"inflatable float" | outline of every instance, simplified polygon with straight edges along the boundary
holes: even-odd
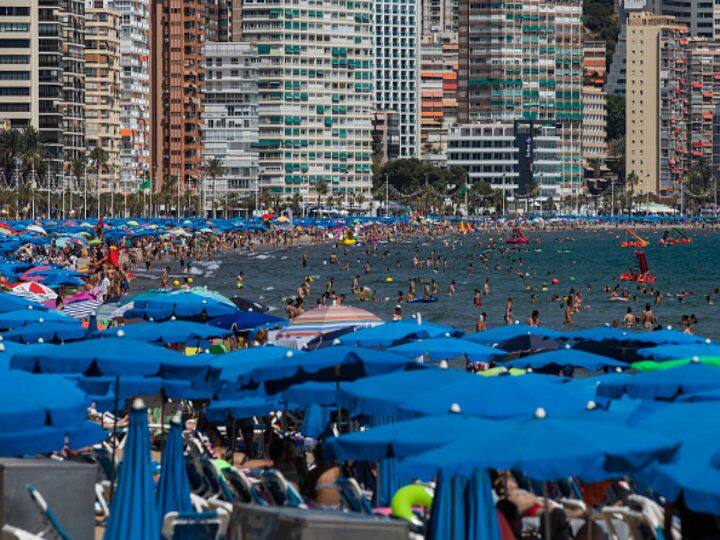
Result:
[[[422,297],[418,298],[408,301],[408,303],[430,303],[437,302],[439,297],[433,296],[429,297]]]
[[[665,232],[659,242],[659,245],[665,247],[671,247],[677,245],[684,245],[691,244],[693,240],[688,236],[680,229],[675,228]]]
[[[626,233],[631,236],[634,240],[627,240],[620,243],[620,247],[625,248],[630,248],[645,247],[649,246],[649,242],[645,239],[636,233],[631,229],[626,229]]]
[[[511,244],[520,244],[518,245],[528,244],[529,242],[528,238],[524,235],[520,229],[516,227],[513,230],[511,237],[506,240],[506,243]]]
[[[413,511],[413,507],[422,507],[428,513],[432,505],[434,493],[430,487],[420,484],[411,484],[402,487],[396,491],[391,501],[392,514],[396,517],[406,520],[416,527],[422,527],[423,523]]]
[[[635,255],[638,261],[639,267],[639,272],[636,272],[631,269],[627,272],[621,274],[620,277],[621,281],[644,283],[652,283],[656,282],[656,278],[649,270],[647,260],[644,252],[640,251],[635,251]]]

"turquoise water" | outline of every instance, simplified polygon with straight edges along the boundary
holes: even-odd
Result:
[[[550,300],[553,294],[563,296],[573,287],[582,291],[586,307],[574,317],[574,328],[579,329],[622,319],[629,305],[638,316],[651,296],[640,294],[635,284],[625,285],[638,298],[627,303],[611,301],[602,288],[607,283],[613,286],[628,267],[637,268],[633,250],[618,247],[625,234],[612,231],[571,231],[556,233],[530,233],[532,244],[511,250],[496,234],[497,248],[487,251],[487,235],[481,234],[423,243],[421,239],[395,244],[379,244],[377,253],[370,257],[371,273],[363,275],[363,265],[368,259],[364,246],[351,247],[347,256],[330,245],[258,250],[258,257],[230,254],[220,258],[221,264],[211,276],[197,275],[195,281],[229,295],[236,294],[235,277],[240,270],[245,273],[246,285],[240,295],[257,299],[275,308],[274,314],[282,316],[286,297],[294,294],[306,274],[316,277],[308,307],[313,307],[329,275],[335,278],[335,292],[346,294],[352,302],[390,320],[398,289],[407,292],[410,277],[419,277],[422,283],[435,278],[440,288],[439,300],[435,303],[404,305],[402,314],[406,317],[419,311],[425,320],[445,323],[471,330],[481,311],[488,313],[488,327],[502,325],[506,299],[512,296],[514,317],[524,323],[534,308],[540,312],[541,325],[562,328],[563,312],[560,302]],[[645,249],[651,271],[657,276],[655,288],[664,294],[661,303],[653,308],[660,324],[676,326],[683,314],[694,314],[699,322],[695,330],[699,334],[720,338],[720,297],[716,298],[718,305],[708,305],[704,296],[720,284],[720,234],[714,231],[693,231],[693,244],[666,248],[658,246],[661,231],[646,234],[652,245]],[[448,269],[437,273],[428,268],[413,268],[411,259],[415,253],[426,257],[432,249],[448,259]],[[377,301],[356,302],[350,292],[352,276],[361,274],[361,282],[377,292]],[[480,288],[487,277],[490,281],[491,294],[483,299],[483,307],[473,306],[473,289]],[[452,298],[448,293],[449,282],[454,279],[457,283],[457,294]],[[333,250],[337,253],[340,264],[326,264]],[[300,266],[303,250],[308,253],[308,268]],[[683,290],[692,292],[681,304],[677,296]],[[534,287],[537,298],[533,305],[530,301],[531,292],[525,287]],[[481,257],[484,253],[488,258],[489,270],[485,269]],[[343,272],[342,263],[346,257],[351,269]],[[473,275],[467,276],[467,264],[473,263]],[[384,263],[381,257],[384,250],[390,251]],[[396,258],[401,260],[401,269],[395,269]],[[559,285],[550,285],[553,277],[559,280]],[[549,287],[547,293],[541,290],[543,282]],[[389,275],[395,283],[384,282]],[[417,296],[423,296],[420,284]]]

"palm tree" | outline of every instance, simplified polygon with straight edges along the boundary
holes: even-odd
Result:
[[[319,213],[321,202],[321,197],[326,195],[328,192],[328,184],[324,180],[320,180],[314,185],[314,189],[317,195],[317,199],[318,213]]]
[[[225,175],[225,168],[221,159],[213,157],[208,159],[204,166],[204,174],[212,180],[212,209],[213,219],[217,218],[216,199],[215,195],[216,193],[216,183],[217,177]]]
[[[641,181],[633,169],[628,175],[626,179],[626,187],[628,192],[629,202],[630,214],[632,214],[633,208],[633,199],[636,185]]]
[[[96,184],[97,206],[97,217],[100,218],[100,175],[105,168],[109,159],[109,155],[101,146],[96,146],[90,153],[90,158],[96,171]],[[87,185],[87,178],[86,180],[86,187]]]
[[[70,165],[71,173],[75,180],[75,185],[80,186],[81,182],[81,178],[86,175],[87,159],[84,155],[72,161]],[[72,199],[73,187],[71,184],[69,192],[69,205],[71,209],[73,208],[72,203]]]
[[[11,173],[10,180],[11,181],[15,172],[16,161],[22,150],[22,140],[21,133],[15,129],[8,129],[0,132],[0,155],[5,166],[4,174],[5,173],[6,186],[10,184],[7,178],[7,173],[9,168]]]

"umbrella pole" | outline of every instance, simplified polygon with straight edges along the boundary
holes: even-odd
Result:
[[[544,540],[551,540],[550,525],[550,517],[549,512],[550,512],[548,484],[545,480],[542,484],[542,489],[544,502],[543,518],[545,527],[544,528]]]
[[[165,392],[161,390],[161,413],[160,417],[161,427],[161,437],[164,441],[165,429],[165,425],[164,421],[165,413],[165,408],[166,398],[164,393]]]
[[[113,426],[113,439],[111,465],[111,474],[109,494],[111,501],[114,493],[116,476],[116,464],[117,442],[117,429],[119,401],[119,375],[115,376],[114,391]]]
[[[232,413],[228,412],[228,418],[230,423],[229,438],[230,462],[231,466],[234,466],[234,458],[236,442],[236,435],[235,420]],[[246,454],[248,453],[246,448]]]

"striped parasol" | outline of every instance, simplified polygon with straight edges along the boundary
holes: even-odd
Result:
[[[15,295],[40,303],[55,300],[58,295],[50,288],[38,282],[31,281],[29,282],[22,282],[12,285],[10,292]]]
[[[345,328],[363,328],[378,325],[383,322],[379,317],[368,311],[352,306],[336,305],[322,306],[308,311],[296,317],[290,325],[275,336],[279,340],[288,340],[312,338]]]
[[[92,294],[88,292],[81,292],[65,300],[65,304],[63,311],[68,315],[76,319],[82,319],[95,314],[103,303]]]

